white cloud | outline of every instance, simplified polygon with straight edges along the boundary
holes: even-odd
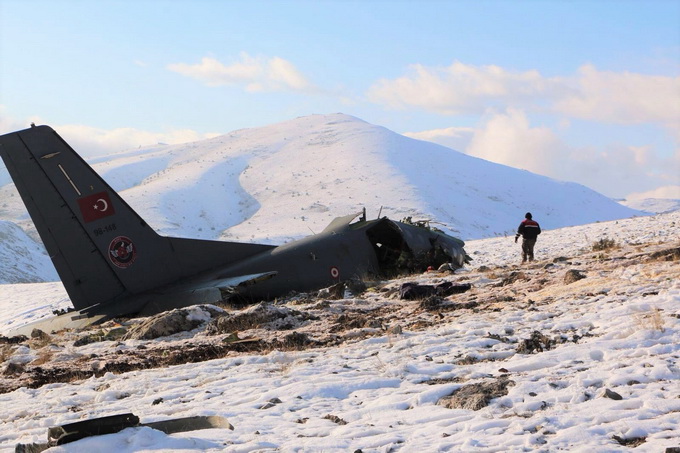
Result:
[[[633,190],[644,191],[662,185],[677,185],[680,177],[680,100],[680,77],[659,76],[627,72],[602,71],[591,65],[584,65],[573,74],[556,77],[545,77],[537,71],[514,71],[496,66],[475,66],[456,62],[447,67],[410,66],[406,74],[395,79],[381,79],[366,92],[371,101],[395,108],[417,108],[446,115],[469,114],[479,115],[480,123],[471,138],[454,142],[454,138],[438,131],[411,133],[412,137],[433,141],[491,161],[528,170],[563,180],[580,182],[609,196],[622,196]],[[624,125],[651,124],[667,134],[676,144],[675,157],[662,159],[661,153],[668,154],[668,149],[660,150],[651,145],[633,146],[615,143],[602,147],[571,147],[559,137],[568,133],[573,119],[585,120],[595,123]],[[549,115],[556,125],[554,129],[529,125],[527,113]]]
[[[412,137],[435,142],[483,159],[517,168],[524,169],[560,180],[578,182],[608,196],[622,198],[632,191],[646,191],[662,185],[671,186],[680,184],[680,157],[662,159],[657,156],[652,146],[630,146],[615,144],[601,148],[589,147],[570,147],[552,128],[532,126],[529,118],[524,111],[517,109],[508,109],[500,113],[491,111],[481,118],[479,125],[472,129],[454,127],[406,134]],[[458,140],[463,146],[450,146],[450,140]]]
[[[408,74],[395,80],[381,79],[368,90],[368,97],[371,101],[397,108],[413,106],[445,114],[482,113],[491,106],[520,105],[527,103],[538,103],[547,96],[553,96],[552,92],[558,87],[553,80],[544,77],[537,71],[516,72],[507,70],[495,65],[483,66],[467,65],[456,61],[448,67],[429,68],[418,64],[410,66]]]
[[[120,128],[108,130],[79,125],[52,126],[78,153],[87,157],[106,154],[123,150],[162,143],[169,144],[185,143],[210,138],[220,134],[213,133],[203,134],[187,129],[182,129],[163,132],[152,132],[129,128]]]
[[[202,134],[188,129],[181,129],[162,132],[153,132],[130,128],[120,128],[109,130],[81,125],[51,125],[81,156],[89,157],[116,152],[141,146],[148,146],[160,143],[171,144],[185,143],[210,138],[221,134],[215,133]],[[4,115],[0,115],[0,134],[7,133],[28,128],[33,121],[36,125],[46,124],[44,120],[39,117],[32,117],[23,121],[14,119]],[[0,106],[0,112],[4,110]]]
[[[625,124],[654,123],[677,130],[680,126],[680,77],[657,76],[625,72],[600,71],[593,65],[583,65],[575,75],[549,78],[534,70],[521,72],[513,71],[496,66],[476,66],[455,62],[447,67],[428,67],[418,64],[410,66],[407,74],[393,80],[381,79],[368,90],[368,98],[373,102],[396,108],[415,107],[438,113],[451,115],[466,113],[482,114],[490,108],[517,108],[533,111],[549,111],[570,117],[606,123]]]
[[[451,127],[447,128],[437,129],[417,132],[406,132],[402,134],[415,139],[433,142],[459,151],[467,148],[475,132],[475,128],[463,127]]]
[[[680,127],[680,77],[673,77],[646,75],[627,72],[617,73],[609,71],[600,71],[591,65],[585,65],[580,68],[576,77],[564,79],[564,83],[572,86],[572,90],[564,90],[564,95],[555,100],[554,109],[558,112],[572,117],[608,123],[630,124],[643,123],[657,123],[675,128]]]
[[[303,92],[316,90],[313,86],[291,62],[279,57],[267,58],[261,57],[255,58],[242,51],[239,61],[226,65],[214,58],[204,57],[199,64],[192,65],[183,63],[177,63],[166,66],[169,70],[200,81],[209,86],[219,86],[238,85],[251,92],[294,91]]]
[[[3,134],[12,132],[30,127],[32,122],[39,124],[41,120],[36,116],[32,117],[22,120],[18,120],[9,116],[5,114],[6,107],[0,104],[0,134]]]
[[[555,160],[564,155],[565,147],[551,129],[543,127],[531,127],[528,119],[523,111],[516,109],[508,109],[505,113],[497,114],[491,114],[484,118],[483,123],[480,128],[476,131],[466,152],[470,155],[498,163],[524,169],[544,175],[554,175]]]
[[[680,200],[680,185],[671,185],[659,187],[653,190],[645,192],[641,192],[629,194],[626,198],[630,200],[655,198],[660,199],[673,199]]]

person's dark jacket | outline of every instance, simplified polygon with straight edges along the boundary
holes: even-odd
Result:
[[[539,226],[538,222],[534,221],[530,219],[524,219],[519,226],[517,231],[517,235],[521,235],[525,239],[536,239],[541,232],[540,226]]]

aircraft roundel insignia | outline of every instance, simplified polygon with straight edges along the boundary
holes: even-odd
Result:
[[[338,279],[339,277],[339,271],[338,267],[334,266],[333,265],[330,269],[330,274],[333,279]]]
[[[136,258],[136,249],[132,241],[128,238],[124,236],[119,236],[112,240],[108,249],[108,254],[111,261],[114,265],[120,268],[126,268],[132,265]]]

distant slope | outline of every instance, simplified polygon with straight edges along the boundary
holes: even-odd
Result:
[[[26,234],[20,227],[13,223],[5,221],[0,221],[0,242],[3,251],[0,255],[0,284],[11,283],[32,283],[58,280],[58,276],[43,247],[30,238]]]
[[[155,228],[167,235],[277,243],[321,231],[333,218],[367,208],[369,218],[382,214],[395,218],[434,219],[444,229],[466,239],[487,237],[513,232],[526,212],[530,210],[545,229],[617,219],[641,214],[580,185],[556,180],[472,157],[432,143],[412,139],[344,114],[308,116],[264,127],[240,130],[208,140],[180,145],[158,146],[119,153],[92,160],[97,171]],[[0,188],[0,219],[10,220],[26,228],[29,224],[24,207],[11,184]]]
[[[680,199],[671,199],[648,198],[644,199],[624,200],[619,203],[625,206],[634,209],[650,213],[667,213],[680,210]]]

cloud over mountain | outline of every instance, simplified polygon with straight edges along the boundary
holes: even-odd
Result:
[[[229,64],[225,64],[212,57],[204,57],[199,64],[174,63],[167,66],[169,70],[197,80],[209,86],[217,86],[234,85],[241,86],[248,92],[293,91],[302,92],[312,90],[313,86],[301,72],[291,62],[280,57],[253,57],[245,52],[241,52],[240,59]]]

